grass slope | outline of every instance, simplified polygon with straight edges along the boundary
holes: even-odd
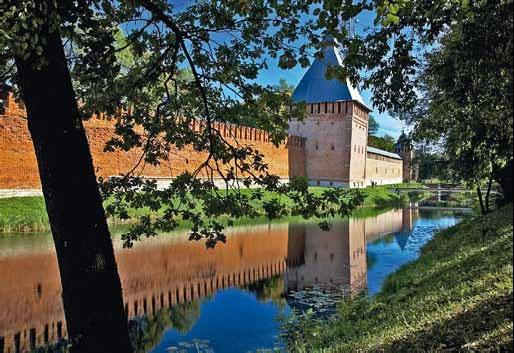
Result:
[[[512,204],[485,216],[478,216],[465,220],[460,224],[439,233],[424,247],[418,260],[403,267],[388,278],[381,292],[375,298],[357,297],[341,303],[338,314],[333,320],[303,322],[303,330],[292,341],[291,352],[409,352],[458,351],[512,351],[513,307],[513,211]]]

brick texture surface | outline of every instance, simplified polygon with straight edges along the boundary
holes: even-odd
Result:
[[[101,115],[84,122],[97,177],[108,177],[120,175],[126,173],[137,165],[135,173],[148,178],[172,178],[186,171],[193,171],[206,159],[206,154],[195,151],[190,148],[186,148],[182,150],[175,149],[170,152],[167,160],[156,166],[138,162],[143,152],[139,149],[134,149],[127,151],[104,152],[105,143],[114,135],[114,120],[110,120]],[[0,118],[0,189],[35,189],[40,188],[38,169],[33,147],[27,126],[26,115],[22,104],[15,101],[12,95],[8,95],[4,101],[4,111]],[[270,173],[285,179],[295,176],[305,176],[305,156],[304,151],[305,139],[297,136],[290,136],[286,142],[276,147],[271,143],[268,133],[262,130],[228,124],[216,123],[216,127],[230,143],[250,146],[265,155],[264,162],[268,164]],[[203,128],[201,122],[197,121],[191,125],[196,132]]]

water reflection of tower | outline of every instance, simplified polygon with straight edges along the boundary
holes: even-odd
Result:
[[[291,225],[289,231],[289,242],[288,251],[294,251],[294,257],[288,254],[288,258],[303,257],[303,261],[294,266],[289,266],[286,276],[286,291],[299,290],[314,286],[336,286],[345,288],[349,292],[353,293],[366,287],[366,256],[365,221],[352,219],[334,223],[329,231],[322,231],[317,224]]]
[[[412,230],[414,226],[416,220],[418,219],[419,215],[419,211],[418,207],[414,205],[413,207],[407,207],[402,209],[402,232],[405,233],[410,233]]]
[[[395,234],[395,238],[398,244],[403,251],[408,243],[412,230],[419,215],[419,209],[415,206],[413,207],[407,207],[402,210],[402,227],[401,232]]]

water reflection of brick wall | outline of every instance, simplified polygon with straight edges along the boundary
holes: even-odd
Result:
[[[334,223],[330,230],[325,232],[321,231],[316,224],[305,225],[303,234],[304,244],[303,263],[298,266],[289,269],[286,274],[286,284],[288,290],[301,290],[315,285],[328,286],[342,286],[350,292],[357,292],[366,287],[366,240],[364,232],[365,220],[355,219]]]
[[[385,234],[405,231],[406,232],[410,231],[414,225],[415,220],[419,217],[419,212],[417,208],[407,208],[401,209],[391,210],[385,213],[375,216],[367,218],[365,230],[367,241],[371,241]]]
[[[227,244],[221,244],[213,250],[207,250],[202,243],[189,242],[183,236],[157,238],[153,241],[141,244],[130,250],[119,249],[116,253],[124,294],[125,305],[129,318],[146,314],[151,315],[162,307],[206,297],[223,288],[234,286],[245,286],[250,283],[284,273],[288,261],[295,262],[299,260],[287,257],[289,237],[287,224],[270,226],[258,226],[250,228],[239,228],[237,234],[230,237]],[[65,336],[66,329],[60,293],[61,289],[56,258],[51,250],[40,250],[18,255],[0,257],[0,283],[4,284],[0,289],[0,306],[2,320],[0,321],[1,353],[27,352],[31,346],[39,346]]]
[[[286,276],[286,285],[288,290],[300,290],[314,285],[329,286],[335,285],[344,287],[348,293],[356,293],[367,287],[367,261],[366,246],[367,242],[375,240],[386,234],[400,232],[407,232],[411,230],[418,215],[417,209],[408,208],[403,210],[391,210],[376,216],[359,219],[348,219],[334,224],[328,232],[321,232],[315,223],[301,226],[293,224],[290,228],[290,233],[298,233],[297,239],[305,242],[301,254],[303,261],[293,268],[288,269]],[[290,248],[298,252],[299,243],[294,246],[290,244]]]
[[[61,298],[61,289],[56,258],[52,253],[45,251],[17,256],[8,256],[0,258],[0,302],[1,319],[0,324],[0,336],[4,337],[4,352],[12,353],[24,351],[32,345],[42,345],[45,341],[52,342],[66,334]]]

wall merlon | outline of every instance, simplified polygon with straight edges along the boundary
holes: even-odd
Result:
[[[240,126],[230,123],[214,122],[213,127],[219,131],[224,138],[261,142],[270,142],[269,133],[263,130],[251,127]],[[122,114],[131,114],[133,109],[131,107],[125,111],[120,108],[116,115],[108,115],[102,112],[94,113],[90,119],[84,120],[84,125],[88,127],[101,127],[106,128],[110,127],[114,128],[116,123]],[[0,91],[0,95],[4,102],[3,107],[3,111],[0,111],[0,115],[26,117],[26,111],[25,106],[21,100],[17,100],[11,91],[4,92]],[[197,119],[193,119],[191,123],[192,131],[197,132],[201,132],[205,129],[207,124],[204,120]]]

